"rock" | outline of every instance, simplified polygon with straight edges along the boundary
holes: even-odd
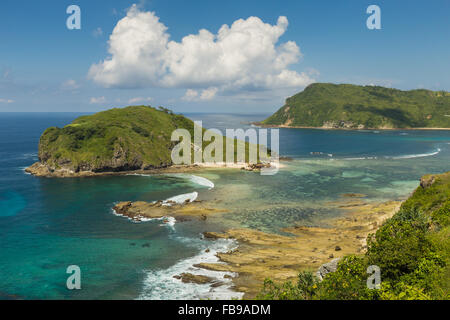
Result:
[[[225,283],[221,281],[216,281],[212,283],[211,286],[213,288],[214,288],[224,285]]]
[[[211,252],[210,251],[210,249],[208,248],[204,251],[207,253]]]
[[[336,246],[335,249],[335,251],[339,251],[343,249],[339,246]]]
[[[340,195],[343,197],[354,198],[363,198],[368,196],[366,194],[354,193],[345,193]]]
[[[425,175],[427,176],[423,176],[420,181],[420,186],[424,189],[425,189],[431,186],[435,181],[435,176],[433,175]]]
[[[189,283],[204,284],[209,283],[213,281],[213,278],[208,277],[203,275],[197,275],[189,273],[181,273],[183,274],[173,276],[174,278],[179,279],[184,283]]]
[[[213,239],[228,238],[228,236],[226,235],[214,232],[204,232],[203,235],[205,239]]]
[[[114,206],[113,208],[116,213],[121,214],[126,214],[129,209],[132,205],[132,203],[131,201],[127,201],[125,202],[121,202]]]
[[[334,258],[334,256],[335,255],[331,254],[329,256],[330,259]]]
[[[228,279],[232,279],[232,276],[231,276],[227,274],[226,273],[223,277],[223,278]]]
[[[335,258],[329,262],[321,265],[316,273],[316,277],[320,280],[318,281],[322,281],[326,274],[331,273],[329,272],[334,272],[337,270],[338,262],[342,259],[340,258]]]

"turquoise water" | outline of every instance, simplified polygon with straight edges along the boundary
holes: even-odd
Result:
[[[171,276],[188,270],[194,273],[204,272],[192,267],[194,263],[214,260],[214,252],[233,245],[232,243],[213,243],[200,239],[200,233],[206,230],[219,230],[231,227],[248,227],[270,232],[279,232],[280,228],[294,224],[320,225],[322,217],[340,214],[326,203],[339,199],[342,193],[356,192],[366,194],[369,201],[402,199],[417,187],[419,177],[426,173],[437,173],[450,170],[450,131],[334,131],[295,129],[280,129],[280,154],[293,157],[275,176],[262,176],[255,173],[236,170],[213,169],[194,174],[209,179],[216,186],[212,189],[194,182],[190,175],[168,176],[127,176],[63,179],[38,178],[25,174],[23,168],[37,161],[37,145],[40,134],[48,126],[63,126],[80,115],[71,113],[37,114],[0,114],[0,299],[127,299],[232,297],[232,293],[225,287],[212,290],[207,286],[181,284]],[[196,221],[178,222],[172,227],[157,221],[134,223],[122,217],[114,215],[111,209],[114,203],[123,200],[159,200],[197,190],[200,199],[207,200],[230,211],[204,222]],[[265,115],[251,116],[192,114],[190,119],[203,120],[204,126],[218,128],[250,128],[249,121],[261,120]],[[66,290],[66,267],[74,264],[80,266],[82,273],[82,290]],[[212,249],[208,255],[203,252],[206,248]],[[220,279],[224,274],[215,274]]]

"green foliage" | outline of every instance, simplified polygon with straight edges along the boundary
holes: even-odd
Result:
[[[117,171],[156,168],[172,165],[171,151],[178,142],[171,141],[172,132],[176,129],[186,129],[194,139],[194,123],[189,119],[181,115],[177,115],[162,106],[157,109],[147,106],[133,106],[120,109],[116,108],[101,112],[88,116],[79,117],[70,124],[62,128],[51,127],[45,130],[40,139],[39,148],[39,159],[49,167],[54,169],[63,168],[75,171]],[[247,162],[249,161],[249,154],[250,144],[247,142],[242,144]],[[234,156],[236,160],[237,152],[237,139],[234,139]],[[227,138],[223,136],[223,147],[225,151]],[[204,142],[202,148],[204,149],[210,142]],[[192,159],[194,153],[191,147]]]
[[[368,265],[367,260],[363,257],[351,255],[344,258],[339,262],[337,270],[334,272],[327,274],[322,282],[318,286],[318,288],[315,293],[316,299],[329,300],[335,300],[339,299],[346,300],[352,300],[367,299],[371,298],[376,292],[367,288],[367,277],[370,276],[366,273]]]
[[[146,106],[138,106],[119,109],[113,109],[88,116],[82,116],[63,128],[48,128],[41,137],[39,147],[39,160],[54,168],[67,167],[75,171],[85,170],[100,171],[109,169],[113,170],[147,168],[165,166],[171,163],[170,153],[174,143],[170,140],[171,132],[178,128],[185,128],[193,133],[193,122],[183,116],[170,114],[167,110],[162,111]]]
[[[433,299],[425,293],[424,294],[424,289],[419,288],[400,282],[393,284],[389,282],[385,282],[381,284],[381,288],[378,294],[380,300],[428,300]]]
[[[268,125],[279,125],[317,127],[321,127],[326,124],[335,127],[357,128],[359,126],[366,128],[383,128],[450,127],[450,118],[445,115],[450,115],[450,93],[441,91],[437,92],[426,90],[417,90],[405,91],[377,86],[362,86],[343,84],[313,83],[303,91],[287,99],[285,105],[270,117],[261,123]]]
[[[265,279],[263,289],[257,297],[257,299],[264,300],[311,300],[315,291],[317,287],[317,280],[311,272],[305,271],[298,274],[298,277],[296,285],[291,282],[285,282],[281,284],[277,284],[269,279]]]
[[[412,211],[403,209],[389,220],[378,230],[374,236],[369,237],[367,256],[370,264],[379,266],[383,271],[383,275],[391,279],[396,279],[403,275],[414,271],[417,267],[421,258],[431,252],[432,248],[431,244],[426,237],[426,231],[429,226],[427,218],[422,214],[414,210]]]

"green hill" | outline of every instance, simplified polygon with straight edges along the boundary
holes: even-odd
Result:
[[[285,105],[270,117],[260,123],[263,125],[274,126],[299,127],[346,128],[350,129],[355,128],[361,129],[366,128],[388,129],[393,128],[450,128],[450,93],[443,91],[432,91],[422,89],[407,91],[376,86],[362,86],[347,84],[314,83],[309,86],[299,93],[287,99]]]
[[[113,172],[151,169],[168,167],[172,165],[171,153],[174,146],[180,143],[171,141],[172,132],[176,129],[185,129],[189,131],[193,143],[194,131],[194,122],[182,115],[173,114],[170,110],[161,107],[157,109],[147,106],[131,106],[124,108],[116,108],[86,116],[81,116],[63,128],[51,127],[45,130],[40,139],[38,156],[40,161],[25,170],[39,176],[69,176],[105,172]],[[248,143],[245,143],[245,154],[248,155]],[[203,149],[210,143],[203,142]],[[235,142],[235,158],[236,156],[236,139]],[[193,147],[190,152],[193,158]],[[224,136],[224,150],[226,145]]]

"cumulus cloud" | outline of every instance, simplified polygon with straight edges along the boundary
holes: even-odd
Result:
[[[251,17],[237,20],[229,26],[224,24],[215,35],[208,30],[202,29],[196,34],[187,35],[179,42],[169,40],[170,36],[166,27],[153,12],[146,12],[133,5],[128,11],[126,16],[117,23],[109,39],[109,57],[97,64],[91,66],[88,76],[96,82],[106,87],[131,88],[155,87],[183,88],[188,89],[183,99],[188,100],[210,100],[220,92],[271,90],[303,87],[314,81],[314,76],[304,72],[300,73],[288,68],[299,61],[301,53],[297,43],[290,41],[279,43],[279,39],[285,32],[288,26],[288,19],[281,15],[275,25],[264,23],[259,17]]]
[[[92,32],[92,35],[96,38],[101,37],[103,35],[103,31],[102,28],[98,27]]]
[[[128,103],[131,104],[147,102],[149,102],[153,99],[150,97],[134,97],[136,98],[132,98],[128,100]]]
[[[61,88],[65,90],[75,90],[79,88],[80,88],[80,86],[75,80],[71,79],[69,79],[62,83]]]
[[[14,103],[15,101],[11,99],[6,99],[0,98],[0,103],[8,103],[6,104]]]
[[[91,97],[90,100],[90,104],[102,104],[106,102],[106,98],[103,96],[99,97]]]
[[[218,92],[218,88],[214,87],[213,87],[202,90],[201,90],[200,94],[199,91],[191,89],[186,90],[186,92],[182,99],[188,101],[206,101],[211,100],[215,97],[217,92]]]

